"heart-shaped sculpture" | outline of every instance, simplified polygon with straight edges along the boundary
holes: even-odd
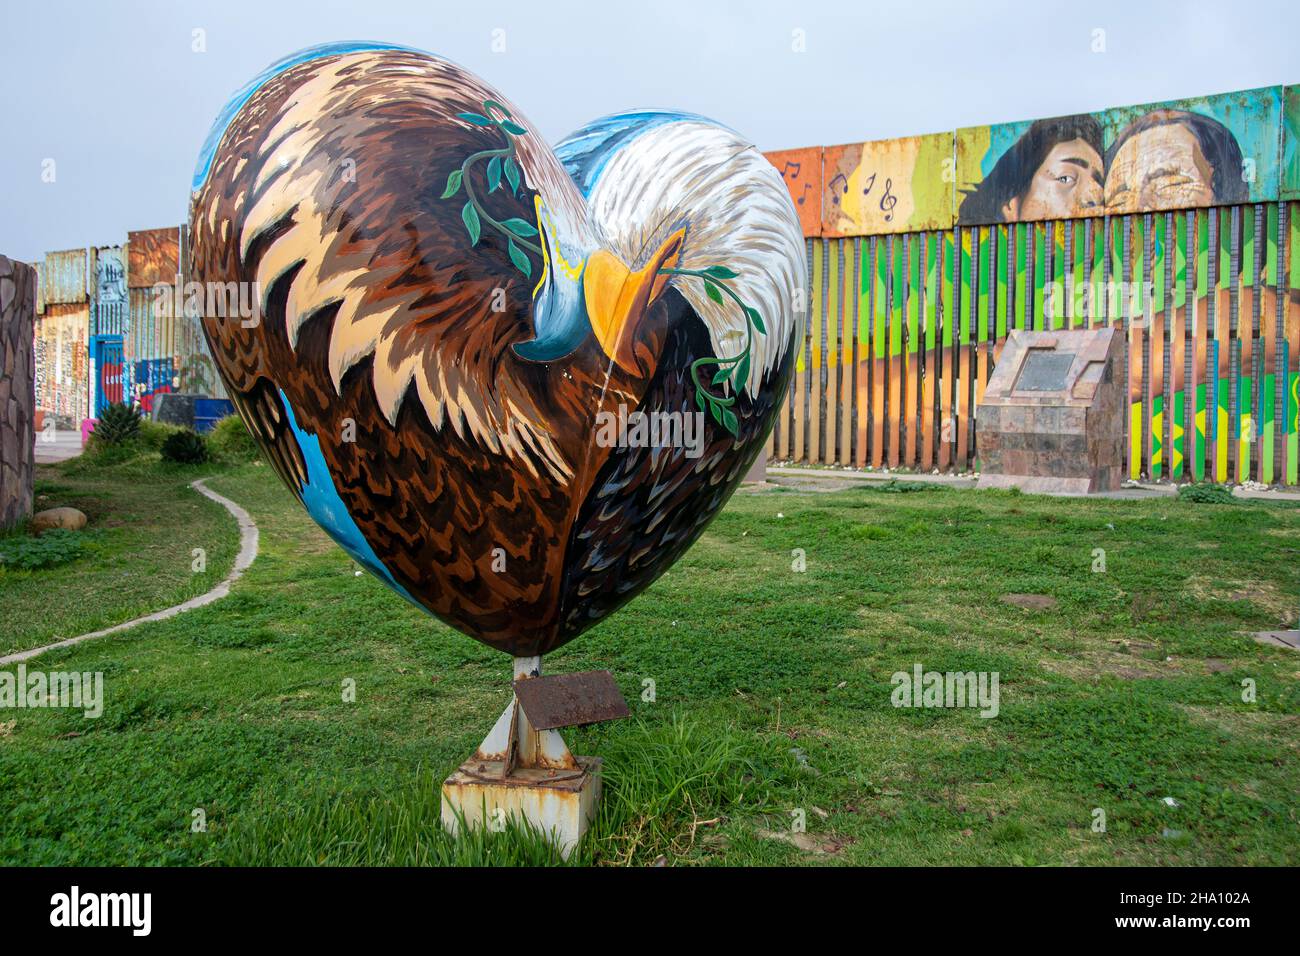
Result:
[[[277,63],[238,93],[217,121],[200,156],[190,214],[191,266],[186,307],[203,300],[202,328],[232,400],[278,474],[323,528],[356,560],[409,600],[492,647],[520,656],[538,655],[565,643],[642,591],[692,544],[727,500],[766,441],[801,343],[804,245],[796,213],[777,171],[737,133],[701,117],[669,112],[632,112],[592,122],[552,149],[509,101],[476,77],[442,58],[386,44],[345,43],[309,49]],[[240,292],[258,305],[251,315],[219,307]]]

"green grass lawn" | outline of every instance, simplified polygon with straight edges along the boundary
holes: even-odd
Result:
[[[238,547],[238,531],[228,511],[189,488],[189,482],[221,470],[210,467],[165,466],[154,461],[129,463],[110,469],[91,468],[79,460],[59,468],[39,468],[35,490],[37,511],[69,505],[85,513],[90,521],[83,541],[90,558],[39,570],[15,570],[0,563],[0,656],[107,627],[181,602],[208,591],[228,574]],[[195,548],[204,549],[204,571],[195,572]],[[0,554],[13,538],[0,535]]]
[[[704,864],[1299,864],[1300,657],[1253,642],[1247,632],[1293,623],[1300,576],[1300,509],[1285,505],[1055,499],[902,485],[835,492],[741,491],[686,558],[632,604],[547,659],[549,673],[608,667],[633,708],[632,719],[567,733],[573,751],[605,757],[606,791],[598,827],[574,862]],[[229,470],[210,485],[248,508],[262,530],[260,557],[228,598],[196,612],[42,657],[28,667],[105,673],[105,712],[97,721],[62,710],[0,712],[0,862],[11,864],[234,864],[554,862],[523,832],[454,843],[438,831],[438,784],[481,740],[508,699],[509,660],[421,614],[366,575],[314,526],[263,465]],[[49,594],[102,625],[112,616],[96,608],[110,561],[125,577],[167,561],[129,550],[104,552],[26,579],[0,578],[6,635],[49,633]],[[216,507],[176,508],[185,479],[175,473],[122,482],[110,468],[95,479],[101,517],[131,513],[141,538],[234,550],[234,522],[218,510],[224,534],[192,532]],[[1001,712],[985,720],[973,709],[902,709],[891,706],[892,673],[924,669],[998,672]],[[1029,610],[1000,600],[1005,593],[1051,596],[1055,606]],[[344,702],[341,686],[355,679],[357,702]],[[1255,702],[1243,702],[1243,679],[1255,682]],[[806,572],[793,571],[795,548],[806,556]],[[1105,812],[1106,832],[1092,830],[1097,808]],[[206,817],[206,832],[193,832],[196,809]],[[789,832],[801,814],[808,832]]]

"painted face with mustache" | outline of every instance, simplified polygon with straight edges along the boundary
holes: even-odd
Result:
[[[1244,202],[1249,198],[1241,149],[1233,133],[1219,121],[1207,116],[1180,110],[1162,109],[1149,112],[1130,124],[1108,149],[1105,194],[1107,210],[1114,214],[1163,209],[1196,207]]]
[[[1213,178],[1214,170],[1206,158],[1198,140],[1187,126],[1180,124],[1168,124],[1147,129],[1127,139],[1115,154],[1106,182],[1106,203],[1110,212],[1119,214],[1158,208],[1171,208],[1212,205],[1214,201]]]

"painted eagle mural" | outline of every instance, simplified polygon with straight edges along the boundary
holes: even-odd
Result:
[[[519,656],[540,655],[568,641],[642,591],[692,544],[726,501],[766,441],[802,339],[803,238],[780,175],[753,146],[730,129],[700,117],[672,112],[633,112],[594,121],[552,149],[513,103],[466,70],[427,53],[383,44],[345,43],[305,50],[272,66],[237,94],[218,119],[199,158],[190,213],[191,283],[253,283],[260,311],[256,317],[201,316],[211,353],[240,414],[279,476],[317,521],[355,560],[408,600],[491,647]]]

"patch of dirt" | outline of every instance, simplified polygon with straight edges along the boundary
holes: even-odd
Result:
[[[1048,595],[1036,594],[1024,594],[1008,593],[1000,596],[1000,600],[1005,603],[1020,607],[1027,610],[1049,610],[1057,606],[1057,599]]]
[[[1216,583],[1206,576],[1194,575],[1187,579],[1186,588],[1193,597],[1200,600],[1247,601],[1275,616],[1279,622],[1289,625],[1297,620],[1296,602],[1294,596],[1285,594],[1272,582],[1255,580],[1227,580]]]
[[[1177,669],[1165,662],[1149,661],[1142,658],[1108,652],[1086,651],[1079,656],[1068,658],[1044,659],[1039,661],[1039,665],[1050,672],[1076,680],[1086,680],[1104,676],[1113,676],[1123,680],[1164,679]]]

